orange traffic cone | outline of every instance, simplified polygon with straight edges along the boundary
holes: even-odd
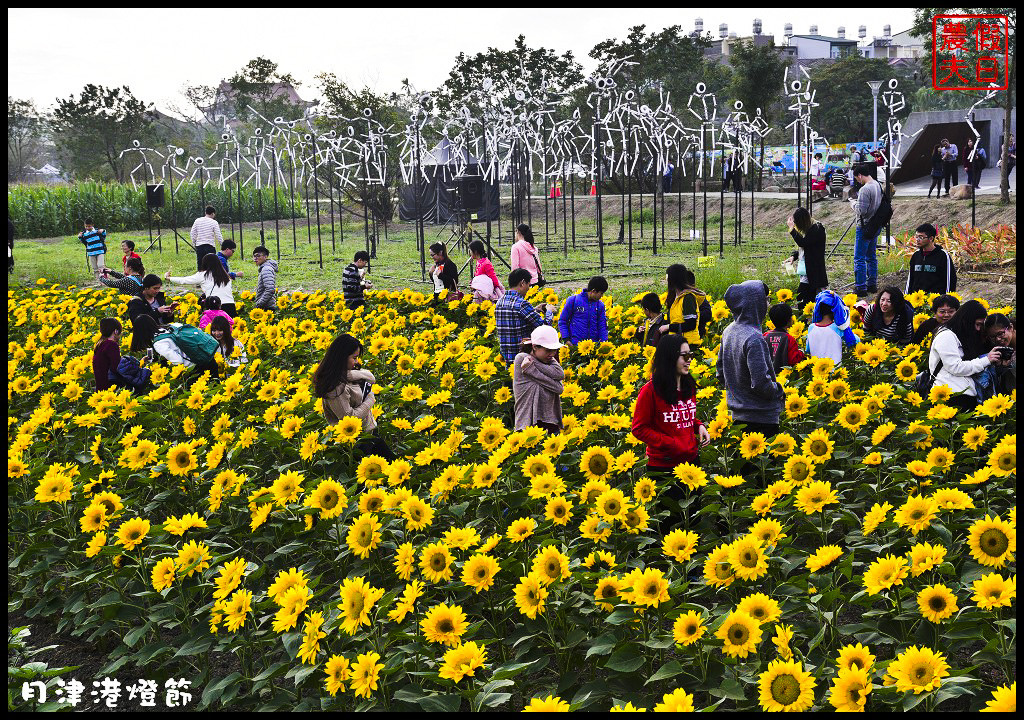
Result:
[[[549,193],[549,198],[553,199],[557,197],[556,191],[556,187],[552,186]]]
[[[596,185],[597,184],[592,182],[592,186],[590,191],[590,195],[592,196],[596,196],[597,194],[597,190]]]
[[[562,181],[560,180],[556,182],[555,194],[555,198],[562,197]]]

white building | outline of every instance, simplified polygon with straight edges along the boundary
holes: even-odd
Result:
[[[819,59],[836,59],[857,53],[858,40],[826,36],[815,34],[795,35],[789,38],[789,46],[796,48],[797,57],[802,60]]]
[[[916,59],[925,57],[927,52],[924,39],[913,35],[910,30],[891,35],[890,26],[886,25],[883,29],[883,36],[862,43],[859,48],[860,54],[866,58],[894,60],[899,59]]]

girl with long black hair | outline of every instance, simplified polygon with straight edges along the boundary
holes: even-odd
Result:
[[[372,390],[375,378],[371,372],[357,367],[363,347],[357,338],[343,332],[332,342],[313,375],[314,395],[322,400],[322,410],[329,424],[335,424],[348,415],[362,420],[363,432],[369,434],[369,438],[360,441],[357,446],[363,454],[376,454],[391,462],[396,457],[379,434],[372,409],[376,399]]]
[[[983,356],[984,328],[987,312],[984,306],[975,299],[964,303],[948,322],[937,330],[929,351],[928,366],[936,385],[946,385],[955,393],[961,393],[950,398],[948,404],[961,410],[972,410],[977,404],[977,390],[972,377],[992,365],[1000,362],[1000,353],[993,349]]]
[[[178,284],[200,286],[205,296],[219,298],[221,305],[220,309],[232,317],[236,317],[236,308],[232,290],[232,279],[215,253],[209,253],[202,258],[202,270],[190,276],[171,276],[169,269],[165,275],[165,280]]]
[[[681,463],[697,464],[699,448],[711,442],[708,430],[696,415],[696,383],[690,372],[690,365],[693,355],[687,342],[680,334],[668,334],[660,339],[653,358],[651,379],[641,389],[636,402],[632,424],[632,434],[645,443],[648,472],[669,486],[665,495],[678,503],[685,497],[680,484],[672,478],[672,470]]]
[[[211,321],[209,327],[211,336],[218,341],[218,351],[228,367],[236,367],[248,362],[244,346],[241,341],[233,338],[231,321],[223,315],[219,315]],[[237,357],[235,353],[236,347],[238,351]]]

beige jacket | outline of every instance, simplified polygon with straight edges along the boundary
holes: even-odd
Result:
[[[361,383],[365,381],[371,384],[375,383],[375,377],[368,370],[358,369],[348,372],[348,382],[339,385],[322,399],[323,412],[329,423],[334,424],[344,417],[351,416],[358,418],[363,422],[363,432],[370,432],[376,428],[376,422],[373,416],[372,409],[375,402],[375,397],[372,390],[363,401]]]

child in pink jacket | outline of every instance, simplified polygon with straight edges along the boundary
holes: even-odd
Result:
[[[221,308],[221,302],[219,298],[215,296],[208,296],[203,302],[204,311],[200,318],[199,325],[199,329],[204,329],[217,317],[225,317],[233,328],[233,319],[225,312]]]
[[[525,224],[520,224],[517,228],[516,236],[517,240],[511,250],[511,267],[513,271],[520,268],[528,270],[531,275],[531,285],[536,285],[541,277],[541,271],[539,259],[539,252],[535,245],[531,228]]]

